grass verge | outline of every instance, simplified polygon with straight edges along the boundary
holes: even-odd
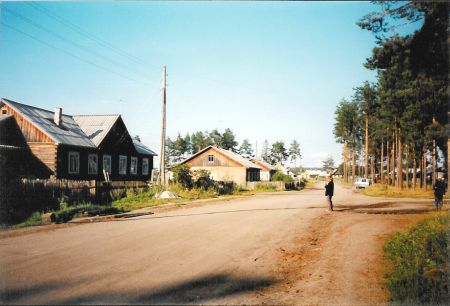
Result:
[[[430,217],[418,222],[405,232],[398,232],[391,237],[384,247],[385,256],[390,260],[392,268],[390,272],[386,274],[386,283],[389,290],[393,304],[412,305],[422,304],[439,305],[443,305],[447,303],[449,290],[447,281],[449,277],[448,264],[449,257],[447,248],[448,242],[449,215],[446,211],[445,213],[437,213]]]
[[[433,192],[430,187],[427,191],[421,190],[423,189],[416,188],[416,190],[410,189],[405,189],[405,188],[401,190],[397,187],[384,184],[374,184],[362,190],[362,193],[368,196],[381,197],[387,197],[402,198],[406,197],[411,198],[434,198]]]

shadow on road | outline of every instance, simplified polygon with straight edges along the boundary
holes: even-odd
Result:
[[[305,208],[287,207],[282,208],[250,209],[240,210],[218,211],[214,212],[200,213],[186,214],[182,214],[163,216],[154,216],[149,217],[129,218],[119,218],[115,219],[99,220],[95,222],[124,221],[135,221],[142,220],[171,218],[196,216],[209,215],[223,214],[234,213],[250,212],[261,211],[271,211],[294,210],[302,210]],[[69,223],[74,224],[78,223],[83,224],[87,222],[85,222],[72,221]]]
[[[255,291],[263,289],[275,283],[275,280],[267,278],[245,277],[238,277],[227,274],[219,274],[196,278],[165,287],[156,289],[149,289],[148,292],[143,291],[135,292],[111,290],[107,288],[99,290],[93,290],[88,281],[83,287],[91,291],[86,293],[78,286],[71,292],[83,291],[78,294],[72,294],[66,297],[59,297],[58,290],[66,291],[71,288],[73,284],[64,281],[39,284],[30,287],[10,290],[2,290],[0,297],[1,304],[28,304],[28,303],[69,305],[86,304],[188,304],[198,304],[243,293]]]

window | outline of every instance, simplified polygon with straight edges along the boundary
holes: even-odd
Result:
[[[113,173],[112,172],[111,165],[111,155],[103,155],[103,170],[109,174]]]
[[[127,171],[127,156],[120,155],[119,158],[119,174],[124,175],[126,175]]]
[[[7,109],[5,108],[3,109],[2,110],[2,114],[7,114]]]
[[[69,174],[78,174],[79,172],[79,153],[77,152],[69,152],[68,160],[69,162],[69,168],[68,170]]]
[[[137,173],[137,169],[138,159],[135,157],[131,157],[130,174],[132,174],[136,175]]]
[[[88,154],[88,174],[97,174],[98,164],[98,155],[96,154]]]
[[[142,174],[144,175],[148,175],[149,173],[149,159],[147,158],[143,158],[142,163]]]
[[[208,155],[208,163],[213,163],[214,161],[214,155]]]

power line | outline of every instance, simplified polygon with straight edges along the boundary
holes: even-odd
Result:
[[[130,80],[130,81],[142,83],[148,85],[149,83],[138,80],[124,75],[97,64],[96,63],[78,56],[70,52],[58,47],[52,45],[34,36],[20,30],[16,28],[1,21],[1,24],[6,27],[14,31],[19,33],[32,39],[53,49],[57,50],[75,58],[86,63],[101,69],[119,76],[126,79]]]
[[[14,16],[18,18],[51,35],[85,52],[107,61],[115,65],[120,66],[127,69],[129,68],[121,63],[110,59],[103,56],[79,44],[69,40],[59,34],[56,33],[46,28],[32,20],[18,13],[6,8],[2,8],[6,11]]]
[[[107,49],[112,51],[140,65],[144,64],[145,65],[149,65],[159,69],[160,68],[149,64],[145,61],[129,53],[118,48],[101,38],[89,32],[74,24],[66,19],[36,3],[29,2],[25,4],[30,6],[51,18],[57,21],[76,32],[83,36],[88,38],[96,42],[100,45]]]

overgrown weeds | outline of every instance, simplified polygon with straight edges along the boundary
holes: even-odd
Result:
[[[449,290],[447,281],[449,276],[448,263],[449,257],[447,248],[448,246],[448,234],[449,218],[448,213],[436,213],[436,214],[417,223],[407,231],[402,233],[398,232],[391,237],[384,247],[385,256],[391,261],[392,271],[386,275],[386,283],[391,295],[392,302],[395,304],[407,304],[411,305],[422,304],[429,304],[436,305],[448,303],[449,294]]]
[[[386,197],[390,197],[401,198],[405,197],[414,198],[433,198],[433,192],[430,187],[427,191],[423,190],[424,189],[416,188],[415,190],[411,189],[405,189],[407,188],[401,189],[397,187],[384,184],[373,184],[363,190],[363,194],[370,196],[381,197],[381,196]]]

